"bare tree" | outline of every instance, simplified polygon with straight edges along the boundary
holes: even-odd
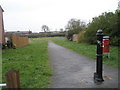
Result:
[[[67,34],[67,38],[70,39],[73,35],[74,34],[78,34],[78,33],[86,28],[86,26],[85,22],[82,21],[78,19],[73,19],[75,18],[71,19],[68,21],[68,23],[65,28],[66,28],[66,31],[68,31]]]
[[[47,32],[49,31],[49,27],[46,25],[42,25],[41,29],[42,27],[42,31]]]

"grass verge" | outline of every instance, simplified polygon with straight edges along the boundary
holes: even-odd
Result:
[[[60,39],[58,40],[53,40],[53,42],[64,47],[72,50],[78,53],[93,59],[96,60],[96,45],[92,45],[83,43],[72,42],[65,39]],[[103,58],[103,63],[114,67],[120,67],[120,65],[118,65],[118,47],[110,46],[110,50],[111,48],[110,53],[110,59],[106,57],[108,56],[105,54]]]
[[[27,46],[15,49],[13,49],[3,50],[2,55],[3,55],[2,58],[2,64],[3,68],[2,66],[3,72],[2,71],[3,79],[3,83],[7,82],[5,80],[5,73],[10,70],[13,69],[19,70],[20,72],[20,87],[23,88],[47,88],[49,87],[50,79],[50,78],[52,74],[51,68],[49,63],[48,52],[48,39],[44,38],[40,39],[40,38],[36,39],[30,39],[30,44]]]

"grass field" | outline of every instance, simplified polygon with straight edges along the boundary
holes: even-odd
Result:
[[[57,40],[53,40],[53,42],[64,47],[72,50],[78,53],[91,58],[95,60],[96,60],[96,45],[91,45],[83,43],[72,42],[65,39],[61,39]],[[103,63],[104,63],[111,66],[116,67],[118,67],[118,47],[110,46],[110,50],[111,48],[110,53],[110,59],[108,59],[106,53],[103,58]],[[120,68],[120,65],[119,66]]]
[[[2,63],[3,68],[2,66],[3,72],[2,71],[3,78],[3,83],[5,83],[5,74],[8,70],[15,69],[20,71],[20,87],[23,88],[48,88],[49,86],[50,80],[51,74],[52,76],[52,71],[49,63],[48,50],[48,39],[44,38],[40,39],[39,38],[37,39],[30,39],[30,44],[27,46],[26,46],[19,48],[15,49],[11,49],[3,50],[2,56],[3,55],[2,61],[3,65]]]

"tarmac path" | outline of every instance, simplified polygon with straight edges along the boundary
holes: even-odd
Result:
[[[118,88],[118,70],[117,68],[113,68],[109,66],[105,65],[103,65],[103,77],[105,81],[103,83],[99,84],[94,83],[93,75],[95,71],[95,62],[96,64],[95,60],[92,60],[88,58],[70,50],[60,46],[50,41],[49,42],[48,48],[51,64],[51,65],[53,69],[53,73],[52,80],[50,86],[50,88]]]

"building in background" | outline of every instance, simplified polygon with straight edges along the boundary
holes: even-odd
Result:
[[[9,31],[5,32],[5,37],[9,37],[10,36],[13,34],[15,34],[19,36],[25,35],[29,35],[32,34],[32,31],[28,30],[30,31]]]
[[[3,17],[3,13],[4,11],[0,5],[0,45],[4,43],[5,43],[4,32],[4,28]]]

